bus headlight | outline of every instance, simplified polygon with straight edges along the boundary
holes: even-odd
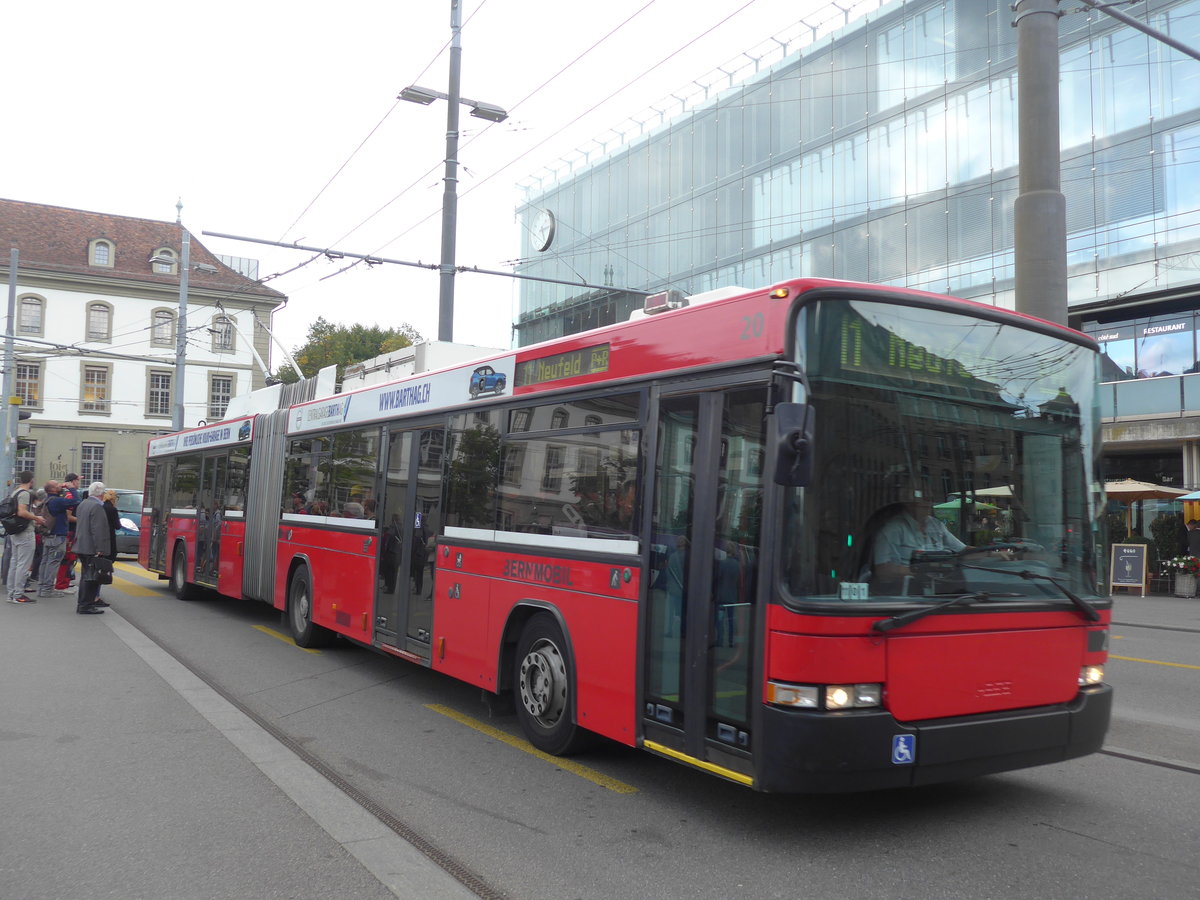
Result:
[[[800,685],[772,681],[767,683],[766,701],[773,704],[795,708],[836,710],[875,707],[881,706],[882,684],[869,683],[846,685]]]
[[[832,710],[837,709],[878,707],[881,703],[881,684],[856,684],[854,685],[833,685],[825,687],[825,708]]]
[[[1078,682],[1079,686],[1088,686],[1102,683],[1104,678],[1104,667],[1101,665],[1092,665],[1088,666],[1084,666],[1081,670]]]

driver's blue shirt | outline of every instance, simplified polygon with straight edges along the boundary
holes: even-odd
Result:
[[[872,560],[872,565],[889,564],[908,566],[915,551],[942,550],[960,551],[967,546],[952,534],[941,521],[931,514],[920,524],[912,515],[904,511],[890,519],[880,530],[875,539]]]

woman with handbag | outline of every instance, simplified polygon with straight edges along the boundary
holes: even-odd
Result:
[[[103,494],[102,501],[108,524],[111,551],[103,556],[114,564],[117,557],[117,546],[116,539],[117,531],[120,527],[120,515],[116,505],[117,499],[117,492],[113,489],[106,489]],[[99,588],[97,594],[97,604],[102,607],[106,607],[110,605],[99,599]],[[111,579],[99,582],[99,584],[111,583]]]
[[[102,499],[106,488],[102,482],[96,481],[89,486],[88,495],[76,509],[76,537],[74,551],[82,561],[81,585],[77,597],[77,614],[101,614],[109,604],[99,599],[100,583],[98,579],[97,563],[102,560],[111,572],[111,562],[106,558],[115,551],[115,544]]]

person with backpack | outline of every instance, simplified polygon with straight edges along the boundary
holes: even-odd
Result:
[[[25,595],[26,582],[29,576],[36,543],[35,533],[31,525],[44,523],[44,519],[30,511],[34,473],[30,471],[23,471],[16,476],[18,485],[4,503],[0,503],[0,518],[7,534],[11,556],[8,575],[8,602],[16,604],[36,602],[36,598]]]

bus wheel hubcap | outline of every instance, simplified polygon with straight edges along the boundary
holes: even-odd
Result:
[[[529,650],[521,664],[519,689],[522,703],[527,711],[544,725],[553,725],[561,716],[566,704],[567,692],[566,667],[558,648],[551,643],[542,640]]]

